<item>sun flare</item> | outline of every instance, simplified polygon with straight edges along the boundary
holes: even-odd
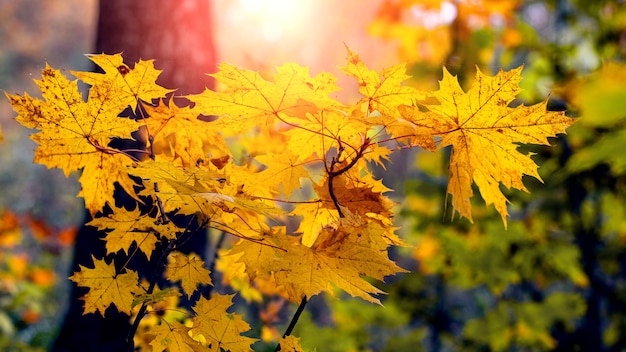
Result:
[[[281,0],[236,0],[241,10],[240,15],[245,17],[249,24],[254,25],[259,31],[263,39],[272,42],[276,42],[281,40],[288,36],[297,36],[305,30],[305,25],[312,2],[309,0],[289,1]]]

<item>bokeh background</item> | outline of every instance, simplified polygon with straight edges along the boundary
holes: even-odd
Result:
[[[344,64],[346,44],[372,68],[379,69],[407,61],[412,85],[435,90],[444,65],[465,84],[471,80],[477,67],[488,73],[524,65],[521,102],[531,104],[548,98],[551,109],[568,109],[568,115],[582,118],[565,136],[552,140],[554,147],[519,146],[536,155],[544,183],[525,179],[531,194],[509,192],[511,220],[506,232],[494,210],[476,204],[475,225],[451,217],[445,196],[447,154],[408,152],[396,157],[388,185],[397,190],[394,198],[401,202],[400,233],[415,246],[394,253],[399,263],[415,272],[391,279],[382,289],[389,292],[384,309],[351,299],[341,301],[320,297],[296,328],[305,348],[329,351],[543,351],[626,351],[626,200],[624,193],[626,162],[626,6],[623,1],[545,0],[417,0],[357,1],[308,0],[290,1],[214,0],[212,17],[218,62],[226,62],[268,74],[274,66],[288,61],[310,66],[312,74],[327,70],[340,78],[338,98],[347,102],[357,99],[355,84],[342,76],[338,67]],[[27,137],[30,132],[18,126],[7,100],[0,97],[0,124],[5,139],[0,146],[0,350],[46,350],[55,338],[66,307],[68,269],[75,229],[82,225],[84,213],[75,176],[66,179],[61,172],[32,164],[34,144]],[[84,54],[94,52],[98,0],[0,0],[0,88],[9,93],[37,92],[34,84],[46,62],[65,71],[92,69]],[[262,316],[252,324],[262,338],[272,339],[286,323],[278,310],[287,308],[280,301],[267,300],[250,303]],[[270,348],[260,343],[258,349]]]

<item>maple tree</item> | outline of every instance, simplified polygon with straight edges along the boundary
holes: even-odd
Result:
[[[277,67],[271,81],[260,74],[223,63],[213,76],[225,89],[181,97],[154,83],[160,72],[151,62],[141,60],[132,67],[124,63],[121,54],[88,56],[103,72],[70,72],[79,80],[91,86],[85,100],[74,81],[47,65],[37,83],[44,99],[24,95],[6,94],[17,115],[16,121],[38,131],[30,137],[38,144],[33,162],[62,169],[65,174],[80,170],[81,196],[94,219],[88,224],[106,231],[107,258],[93,258],[93,267],[83,266],[69,278],[90,291],[84,296],[84,313],[104,314],[111,306],[135,319],[127,343],[153,347],[154,351],[248,350],[255,339],[241,334],[251,329],[239,314],[228,312],[233,296],[191,297],[203,286],[212,285],[211,268],[196,256],[182,254],[176,249],[192,236],[203,236],[203,229],[213,229],[239,238],[237,242],[218,252],[217,266],[229,282],[247,282],[248,288],[269,295],[279,295],[300,304],[294,323],[310,297],[324,292],[334,296],[338,290],[378,305],[384,292],[369,282],[406,271],[389,258],[390,246],[411,246],[396,235],[393,220],[395,203],[384,194],[390,191],[372,172],[372,165],[384,165],[395,150],[417,147],[433,152],[452,145],[448,190],[454,211],[471,221],[472,184],[476,184],[487,204],[493,204],[507,226],[507,208],[500,186],[525,190],[522,175],[540,178],[533,160],[517,148],[521,143],[548,144],[547,138],[562,133],[574,121],[562,112],[547,112],[547,101],[530,106],[511,106],[519,91],[522,67],[490,76],[478,71],[470,89],[465,93],[454,76],[444,69],[439,91],[423,91],[408,85],[405,65],[397,65],[380,71],[369,69],[356,53],[347,48],[347,64],[341,69],[356,81],[362,98],[353,104],[343,104],[329,95],[339,89],[332,74],[310,75],[307,68],[291,63]],[[116,252],[141,254],[165,268],[164,280],[180,284],[182,293],[196,304],[181,317],[162,317],[139,329],[142,320],[158,315],[157,305],[180,295],[179,291],[157,287],[158,278],[149,278],[147,284],[125,263],[116,262]],[[115,207],[114,193],[120,190],[152,209],[148,211]],[[136,139],[145,147],[131,150],[116,148],[119,139]],[[293,324],[278,345],[300,351],[297,339],[289,337]]]

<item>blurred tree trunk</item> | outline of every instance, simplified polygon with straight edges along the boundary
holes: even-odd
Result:
[[[176,95],[199,93],[206,87],[212,87],[212,80],[205,74],[215,71],[215,52],[213,42],[209,0],[145,0],[137,1],[115,0],[101,0],[99,6],[99,13],[95,52],[111,54],[123,52],[125,62],[131,66],[140,59],[155,59],[155,67],[164,71],[156,82],[165,87],[177,90]],[[92,352],[125,350],[126,339],[130,324],[130,318],[111,307],[107,310],[105,319],[96,314],[82,315],[83,301],[78,299],[88,291],[72,283],[69,308],[59,335],[51,351],[88,351]],[[79,271],[79,265],[92,267],[92,255],[101,258],[105,256],[104,242],[100,239],[105,235],[91,227],[83,227],[78,234],[74,252],[74,259],[71,271]],[[200,255],[206,246],[206,236],[197,236],[185,246]],[[146,261],[135,266],[143,277],[150,276],[151,269]],[[117,206],[135,207],[130,198],[116,195]]]
[[[210,14],[210,0],[144,0],[140,1],[104,0],[100,2],[100,13],[97,30],[96,51],[111,54],[122,52],[126,63],[134,63],[140,59],[155,59],[155,67],[165,70],[157,82],[167,88],[177,89],[177,94],[199,93],[212,83],[206,73],[214,72],[216,66]]]

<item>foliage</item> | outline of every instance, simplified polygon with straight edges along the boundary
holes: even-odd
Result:
[[[50,328],[58,323],[52,314],[56,308],[56,301],[62,294],[58,291],[62,285],[56,273],[55,261],[58,261],[61,250],[73,244],[75,229],[68,229],[61,231],[54,230],[28,215],[19,216],[8,210],[1,210],[0,216],[0,349],[8,351],[44,351],[54,331]]]
[[[77,80],[70,81],[61,72],[47,65],[37,83],[44,100],[25,95],[6,94],[23,125],[39,131],[30,137],[37,143],[34,162],[62,169],[66,175],[81,169],[81,197],[85,198],[87,208],[96,218],[89,225],[110,231],[106,237],[108,257],[93,259],[93,267],[82,266],[70,279],[90,290],[84,297],[84,313],[104,313],[111,306],[130,315],[140,302],[133,329],[137,329],[145,314],[156,314],[153,305],[171,296],[175,290],[160,295],[154,279],[145,286],[127,263],[116,262],[115,253],[138,248],[149,260],[166,263],[165,280],[181,282],[183,292],[189,297],[203,285],[210,285],[209,270],[194,256],[185,256],[175,251],[190,236],[202,236],[201,229],[215,229],[240,238],[230,249],[220,252],[220,259],[228,263],[223,273],[229,280],[242,279],[265,294],[278,294],[296,303],[324,292],[334,295],[336,289],[377,304],[382,291],[365,278],[381,280],[404,270],[388,257],[390,248],[407,245],[393,232],[393,202],[383,194],[390,190],[372,175],[372,165],[382,165],[395,150],[418,147],[431,151],[453,145],[448,191],[455,211],[471,220],[472,183],[476,183],[488,205],[493,203],[506,226],[506,199],[499,190],[500,185],[524,190],[522,174],[539,178],[534,161],[517,149],[519,143],[548,144],[547,138],[563,132],[574,121],[560,112],[547,112],[547,101],[531,106],[509,106],[517,94],[521,68],[488,76],[478,71],[473,85],[466,94],[446,69],[438,91],[421,91],[403,83],[409,78],[402,64],[378,72],[368,68],[350,48],[344,72],[357,81],[362,98],[353,105],[342,104],[328,96],[337,89],[334,76],[324,73],[311,77],[306,68],[291,63],[278,67],[271,82],[256,73],[223,63],[214,77],[227,88],[221,92],[207,90],[197,95],[178,97],[154,83],[159,73],[150,61],[140,61],[131,67],[123,63],[121,55],[98,55],[90,57],[104,72],[71,72],[90,87],[86,101],[79,92]],[[254,339],[241,335],[250,329],[239,314],[229,313],[231,296],[200,297],[184,319],[165,318],[141,331],[154,350],[247,350]],[[147,212],[115,207],[114,194],[116,186],[140,203],[149,205]],[[142,141],[143,148],[120,148],[120,139]],[[245,136],[246,155],[234,153],[231,146]],[[296,339],[283,340],[298,350]],[[193,104],[184,107],[184,98]]]
[[[415,329],[426,328],[426,335],[421,344],[431,350],[447,349],[456,350],[621,350],[625,348],[622,289],[624,266],[622,225],[624,197],[621,165],[623,137],[622,83],[625,48],[617,39],[624,37],[624,5],[611,1],[500,1],[496,7],[489,1],[458,2],[436,1],[431,2],[399,1],[381,9],[378,21],[385,20],[388,25],[409,27],[406,31],[387,32],[389,38],[419,30],[430,32],[414,40],[398,41],[399,50],[435,48],[420,54],[436,53],[439,61],[430,61],[427,55],[414,57],[408,71],[423,80],[442,62],[457,72],[462,86],[466,84],[468,69],[476,65],[486,70],[525,64],[520,98],[529,101],[541,101],[552,90],[551,106],[568,106],[571,115],[583,117],[552,149],[525,147],[543,167],[538,171],[546,185],[524,180],[534,196],[504,192],[513,204],[508,207],[512,227],[505,234],[499,227],[498,221],[473,202],[473,211],[477,226],[470,228],[459,222],[443,229],[440,222],[445,210],[441,205],[447,156],[420,154],[408,176],[404,215],[411,221],[409,241],[418,243],[412,254],[418,262],[418,271],[389,287],[390,297],[385,303],[400,301],[417,320],[411,324]],[[451,5],[458,9],[458,15],[427,28],[414,23],[415,15],[428,10],[434,19]],[[559,316],[530,308],[538,304],[560,310]],[[484,11],[465,17],[463,7]]]

